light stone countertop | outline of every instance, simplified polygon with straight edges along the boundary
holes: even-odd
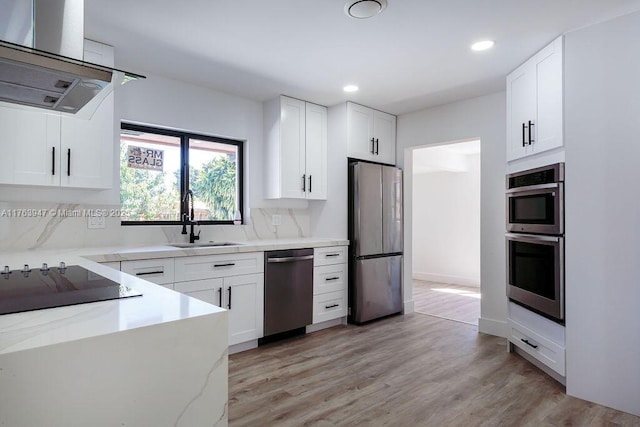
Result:
[[[262,240],[239,242],[235,245],[215,246],[197,246],[190,248],[179,248],[167,245],[144,247],[112,248],[107,252],[92,254],[86,252],[85,257],[97,262],[104,262],[137,260],[191,256],[266,251],[286,249],[310,248],[337,246],[348,246],[348,240],[336,239],[307,238]],[[201,245],[210,243],[197,241],[196,245]]]
[[[141,292],[143,296],[18,313],[0,315],[0,355],[30,349],[170,322],[206,315],[225,312],[226,310],[99,264],[101,262],[234,253],[310,247],[346,246],[349,241],[337,239],[293,239],[249,241],[233,246],[207,247],[182,249],[169,246],[127,247],[105,247],[26,251],[22,252],[0,252],[0,268],[7,264],[12,269],[20,269],[27,262],[33,269],[45,262],[54,267],[62,260],[68,265],[80,265],[98,274]]]
[[[107,278],[143,293],[141,296],[24,312],[0,315],[0,355],[103,335],[211,314],[222,313],[227,311],[218,307],[170,290],[91,261],[78,258],[73,262]]]

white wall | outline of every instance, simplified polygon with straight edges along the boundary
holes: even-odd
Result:
[[[453,153],[461,165],[461,170],[449,171],[445,167],[431,172],[418,173],[417,154],[422,151],[427,157],[430,151],[437,151],[442,147],[414,150],[413,199],[413,278],[461,285],[480,286],[480,153],[468,155]]]
[[[640,27],[640,12],[567,34],[565,40],[566,247],[566,330],[567,394],[640,415],[640,188]]]
[[[506,96],[504,92],[471,99],[399,116],[397,134],[398,143],[397,152],[398,165],[405,168],[405,195],[413,194],[412,165],[406,160],[411,158],[409,151],[416,147],[437,144],[447,141],[456,141],[478,139],[482,140],[481,163],[481,315],[479,325],[479,331],[496,335],[506,336],[507,299],[505,293],[505,248],[504,237],[505,227],[504,182],[506,158]],[[412,199],[405,196],[405,248],[411,248],[413,239],[412,220]],[[412,299],[411,279],[410,274],[405,274],[403,287],[405,306],[410,308]],[[412,258],[408,252],[404,259],[404,272],[412,272]]]

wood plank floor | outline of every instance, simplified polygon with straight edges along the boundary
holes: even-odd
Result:
[[[229,360],[229,426],[535,426],[583,426],[640,426],[640,418],[567,396],[563,387],[516,354],[507,353],[505,339],[478,333],[475,326],[418,314],[394,316],[362,326],[344,325],[232,355]]]
[[[441,317],[447,319],[478,325],[478,320],[480,316],[480,289],[476,287],[472,287],[417,280],[413,279],[413,296],[416,312]]]

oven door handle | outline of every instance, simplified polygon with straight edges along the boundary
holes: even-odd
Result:
[[[511,188],[507,189],[506,192],[507,194],[514,193],[520,193],[525,194],[526,192],[552,189],[556,188],[560,188],[560,183],[550,183],[546,184],[543,184]]]
[[[555,236],[539,235],[528,235],[512,233],[506,233],[505,235],[507,239],[520,242],[534,243],[549,242],[556,243],[560,242],[560,237]]]

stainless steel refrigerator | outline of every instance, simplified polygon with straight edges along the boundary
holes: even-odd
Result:
[[[403,311],[401,294],[403,247],[402,170],[391,166],[351,161],[349,165],[349,237],[350,243],[349,320],[354,323],[361,323]]]

